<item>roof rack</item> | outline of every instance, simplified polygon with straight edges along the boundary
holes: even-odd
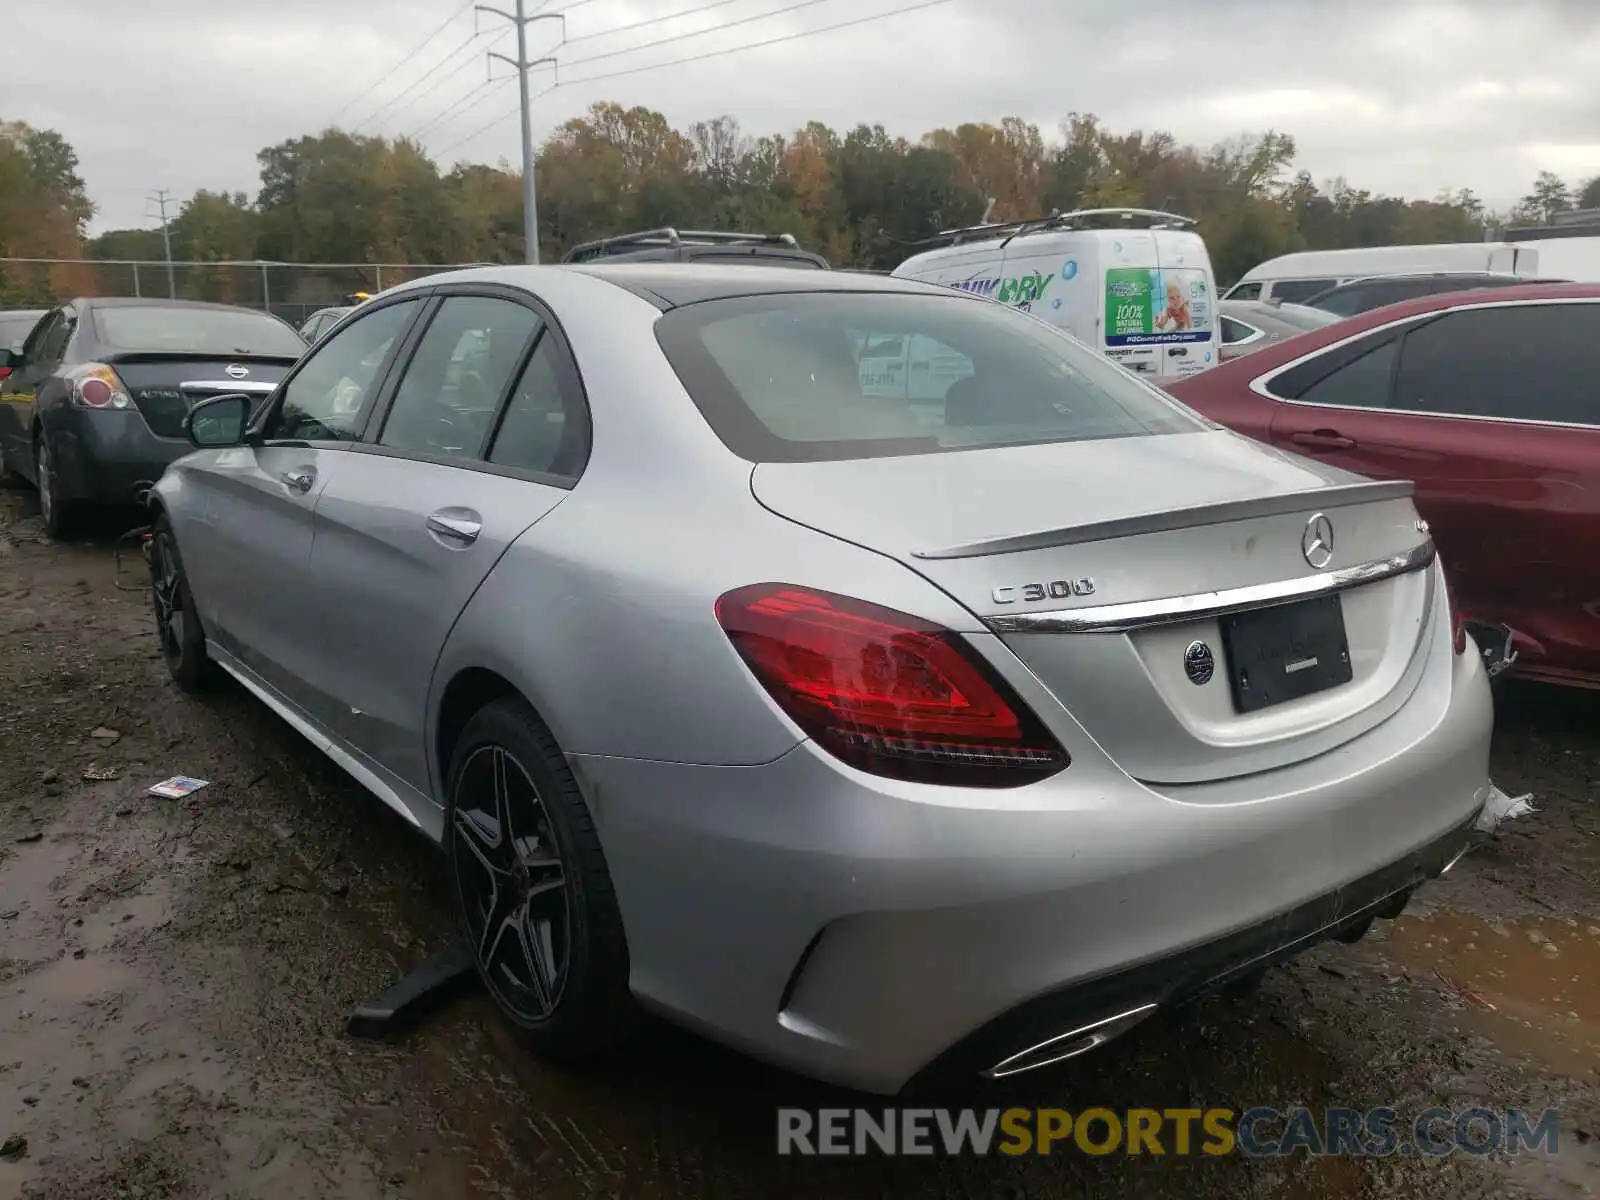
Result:
[[[574,262],[632,250],[662,247],[678,248],[685,245],[723,245],[766,244],[798,249],[798,244],[793,235],[786,233],[769,234],[722,231],[678,230],[670,226],[599,239],[574,246],[564,257],[564,261]]]
[[[1002,237],[1006,243],[1018,236],[1041,231],[1081,228],[1117,228],[1134,227],[1150,229],[1193,227],[1197,220],[1180,214],[1159,210],[1118,207],[1075,210],[1064,213],[1057,211],[1044,217],[1004,222],[985,223],[943,231],[918,243],[918,247],[927,248]]]

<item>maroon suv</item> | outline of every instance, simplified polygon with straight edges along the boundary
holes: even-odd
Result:
[[[1432,528],[1454,595],[1491,665],[1550,682],[1600,688],[1600,286],[1544,284],[1435,295],[1379,308],[1173,383],[1170,392],[1208,417],[1263,442],[1371,477],[1415,480],[1417,506]]]

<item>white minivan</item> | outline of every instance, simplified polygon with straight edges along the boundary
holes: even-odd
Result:
[[[1135,209],[1079,210],[1034,221],[983,225],[939,234],[939,245],[903,261],[891,274],[973,292],[1019,308],[1060,327],[1134,372],[1160,380],[1193,374],[1217,364],[1220,350],[1215,282],[1207,248],[1188,218],[1169,213]],[[962,367],[934,346],[863,347],[863,377],[904,378],[908,387],[932,388]]]
[[[1486,273],[1534,277],[1540,273],[1540,255],[1535,247],[1504,242],[1471,242],[1367,247],[1296,252],[1278,256],[1251,268],[1222,298],[1228,300],[1252,300],[1299,304],[1330,288],[1356,280],[1399,275],[1451,273]]]

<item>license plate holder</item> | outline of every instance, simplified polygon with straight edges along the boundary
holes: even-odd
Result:
[[[1241,714],[1257,711],[1351,682],[1353,673],[1340,595],[1334,594],[1223,616],[1220,625],[1234,707]]]

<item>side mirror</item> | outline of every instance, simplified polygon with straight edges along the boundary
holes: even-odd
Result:
[[[246,427],[253,411],[254,402],[250,396],[240,393],[211,397],[195,405],[186,415],[183,422],[184,432],[194,446],[204,449],[238,445],[243,441]]]

